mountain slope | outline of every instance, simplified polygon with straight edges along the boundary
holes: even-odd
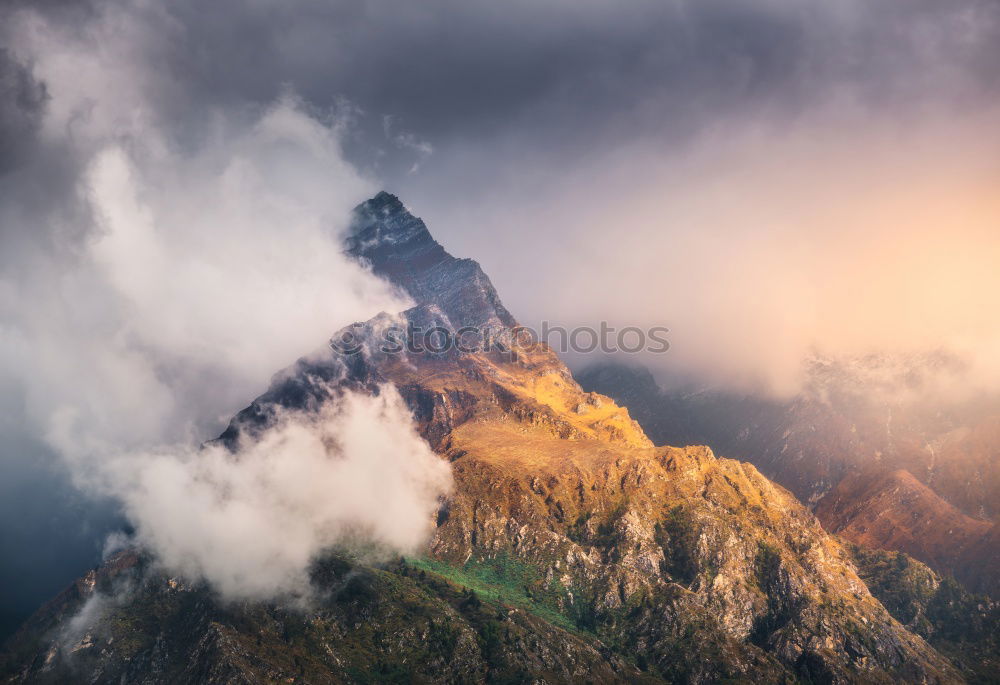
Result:
[[[940,577],[925,565],[903,553],[868,549],[851,544],[851,554],[861,576],[874,594],[894,616],[909,629],[927,639],[939,650],[950,657],[971,683],[995,683],[1000,681],[1000,604],[967,592],[953,579]]]
[[[327,589],[310,613],[266,603],[221,604],[205,589],[147,570],[148,561],[133,553],[123,553],[83,579],[43,609],[9,644],[4,665],[12,671],[11,682],[177,682],[222,683],[303,682],[315,683],[464,682],[491,679],[516,682],[533,673],[553,682],[567,682],[586,676],[602,682],[637,679],[640,673],[621,659],[602,653],[597,642],[565,631],[516,607],[500,611],[440,578],[400,562],[377,568],[353,563],[349,557],[331,556],[316,571],[317,582]],[[101,617],[76,627],[69,617],[85,608]],[[49,650],[37,652],[37,633],[51,633],[55,625],[55,637]],[[110,596],[105,607],[85,602]]]
[[[608,394],[629,408],[653,440],[677,440],[708,444],[720,451],[746,459],[815,508],[828,529],[863,544],[908,552],[943,573],[955,573],[971,591],[1000,594],[1000,532],[991,518],[1000,499],[1000,419],[993,399],[983,398],[963,402],[941,399],[927,389],[954,375],[956,362],[945,355],[928,355],[901,360],[875,355],[855,360],[811,359],[806,383],[801,392],[787,401],[716,391],[693,393],[661,391],[647,370],[618,364],[600,364],[576,374],[584,388]],[[872,533],[877,520],[881,533]]]
[[[851,474],[819,502],[815,513],[826,529],[858,544],[875,549],[902,551],[926,562],[931,566],[956,577],[969,587],[981,585],[979,570],[985,564],[981,556],[994,542],[994,524],[967,516],[945,501],[905,470],[898,470],[887,474]]]
[[[191,588],[152,574],[143,575],[102,614],[67,621],[66,611],[22,632],[6,670],[12,682],[42,681],[71,673],[95,681],[156,679],[164,657],[176,681],[193,681],[190,663],[219,683],[299,677],[303,682],[363,682],[411,668],[431,681],[575,681],[616,682],[640,679],[674,682],[959,682],[962,678],[947,660],[890,616],[857,575],[847,552],[790,493],[766,480],[753,466],[715,456],[706,448],[655,447],[626,411],[604,396],[583,391],[551,350],[541,344],[504,344],[490,349],[386,350],[387,331],[484,326],[508,331],[514,322],[477,264],[449,256],[395,197],[382,193],[357,209],[347,249],[409,294],[417,305],[398,316],[382,315],[336,334],[333,348],[310,356],[276,375],[269,390],[236,416],[220,440],[231,445],[267,430],[277,407],[308,412],[350,390],[378,393],[386,383],[395,386],[410,406],[421,434],[452,467],[455,491],[442,505],[425,556],[400,564],[367,565],[327,559],[315,581],[335,599],[308,610],[303,623],[265,604],[221,608],[203,588]],[[465,661],[444,660],[433,650],[407,647],[443,630]],[[335,603],[355,576],[371,580],[345,609]],[[157,618],[166,615],[195,623],[187,640]],[[71,627],[87,637],[71,644],[57,638]],[[124,646],[114,630],[124,624],[135,634]],[[488,337],[481,330],[472,337],[482,344]],[[466,616],[463,605],[483,613]]]

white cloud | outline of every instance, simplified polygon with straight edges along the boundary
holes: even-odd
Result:
[[[137,540],[157,552],[163,564],[189,578],[206,579],[227,598],[245,598],[307,595],[309,564],[329,546],[355,538],[397,551],[415,551],[430,535],[439,501],[450,489],[451,478],[448,464],[435,455],[412,427],[408,409],[392,386],[384,386],[378,396],[348,394],[316,413],[286,413],[279,416],[275,426],[256,439],[248,440],[232,453],[220,446],[179,454],[173,451],[128,456],[106,464],[111,487],[123,497],[130,520],[137,526]]]
[[[265,388],[271,374],[320,346],[343,325],[407,306],[385,283],[343,255],[340,239],[352,207],[378,189],[342,156],[340,123],[287,94],[263,109],[235,105],[206,109],[190,119],[166,117],[171,78],[156,68],[155,54],[172,29],[143,15],[154,8],[131,7],[118,15],[105,8],[84,33],[28,14],[20,15],[19,52],[30,60],[50,95],[36,157],[0,189],[0,221],[32,239],[0,277],[0,348],[5,396],[24,397],[25,431],[44,438],[64,458],[79,486],[120,499],[139,537],[169,569],[208,580],[227,596],[254,596],[301,593],[308,563],[319,551],[352,530],[394,549],[411,549],[423,540],[439,495],[448,490],[448,469],[413,431],[411,418],[395,393],[387,388],[379,398],[349,397],[315,417],[288,415],[258,443],[243,445],[236,455],[197,446],[218,434],[227,418]]]

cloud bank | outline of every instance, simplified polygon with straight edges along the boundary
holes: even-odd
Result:
[[[449,208],[439,222],[454,226],[476,225],[492,242],[483,260],[511,310],[526,323],[548,320],[573,328],[607,320],[612,326],[669,327],[670,351],[640,359],[668,378],[686,377],[730,388],[788,394],[799,389],[804,360],[812,354],[859,355],[877,351],[910,354],[942,349],[958,355],[969,365],[953,392],[995,390],[1000,379],[1000,321],[989,313],[1000,310],[1000,231],[998,106],[959,112],[950,108],[882,118],[842,103],[832,103],[780,130],[765,121],[737,122],[705,133],[676,153],[650,142],[566,171],[540,200],[531,197],[525,205],[483,202],[475,207]],[[520,274],[508,274],[501,265],[517,254]],[[584,355],[569,359],[573,365],[594,361]],[[530,292],[519,284],[530,279]]]
[[[226,598],[306,597],[309,593],[309,568],[318,555],[336,544],[361,541],[377,548],[414,553],[433,530],[433,515],[452,484],[448,463],[437,457],[412,427],[410,412],[393,386],[384,386],[378,396],[348,394],[316,413],[285,413],[266,433],[230,451],[218,445],[180,455],[172,451],[113,459],[106,470],[111,490],[124,498],[127,515],[136,527],[136,540],[155,552],[164,566],[189,578],[207,580]]]

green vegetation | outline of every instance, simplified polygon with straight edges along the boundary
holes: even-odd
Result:
[[[959,668],[970,683],[1000,683],[1000,606],[987,597],[970,593],[951,577],[940,578],[927,566],[903,553],[868,549],[853,544],[850,550],[861,577],[874,595],[895,618],[926,639]]]
[[[477,597],[490,602],[521,608],[553,624],[576,633],[583,629],[570,601],[567,589],[555,578],[548,585],[535,567],[525,564],[505,553],[501,553],[492,558],[480,560],[471,560],[460,568],[440,561],[426,558],[407,558],[406,563],[418,569],[438,575],[455,585],[473,591]],[[571,610],[564,613],[564,608]]]
[[[861,576],[871,591],[897,620],[924,637],[928,637],[933,630],[926,617],[925,609],[937,591],[938,579],[929,568],[902,553],[868,549],[853,545],[851,551]]]
[[[697,576],[699,569],[696,558],[696,548],[700,532],[692,515],[684,506],[679,504],[671,508],[664,520],[656,525],[655,531],[656,541],[663,549],[665,558],[662,570],[683,585],[690,585]]]
[[[579,545],[586,545],[588,536],[587,525],[593,514],[589,511],[580,514],[571,526],[567,529],[566,534],[569,539]]]
[[[781,561],[780,553],[777,548],[761,540],[758,544],[758,551],[755,559],[756,575],[756,579],[759,587],[766,593],[775,580],[780,569]]]

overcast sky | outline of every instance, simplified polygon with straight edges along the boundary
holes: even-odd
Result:
[[[670,326],[672,352],[650,361],[657,370],[693,372],[713,381],[790,392],[803,355],[816,347],[834,352],[948,346],[969,355],[991,381],[997,368],[1000,249],[1000,1],[875,0],[473,1],[296,0],[200,1],[87,0],[6,3],[0,13],[0,506],[0,610],[13,621],[93,562],[113,515],[73,488],[108,446],[204,439],[265,386],[270,374],[319,344],[337,327],[397,302],[338,257],[334,240],[348,208],[383,187],[399,195],[452,253],[480,260],[514,315],[529,324]]]

